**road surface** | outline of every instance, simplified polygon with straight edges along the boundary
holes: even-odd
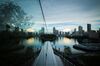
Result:
[[[54,54],[52,47],[50,43],[51,42],[46,42],[42,48],[40,54],[39,55],[36,59],[33,65],[34,66],[63,66],[63,64],[60,58]]]

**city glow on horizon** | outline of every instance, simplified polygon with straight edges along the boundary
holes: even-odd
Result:
[[[35,30],[31,28],[26,29],[27,32],[35,32]]]
[[[71,28],[67,28],[67,27],[62,30],[64,32],[68,32],[72,30]]]

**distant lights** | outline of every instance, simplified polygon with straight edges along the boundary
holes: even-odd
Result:
[[[35,30],[31,28],[26,29],[27,32],[35,32]]]

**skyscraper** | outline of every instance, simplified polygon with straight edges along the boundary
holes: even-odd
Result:
[[[45,33],[45,31],[44,27],[41,27],[40,33],[43,34]]]
[[[87,24],[87,32],[90,32],[91,30],[91,24]]]
[[[83,31],[83,27],[81,26],[80,27],[79,25],[78,30],[80,33]]]
[[[53,28],[53,34],[57,33],[56,32],[56,28],[54,26]]]
[[[59,31],[55,29],[57,28],[53,27],[53,34],[57,35]]]
[[[81,35],[82,37],[83,33],[83,28],[84,27],[80,26],[79,25],[78,30],[79,35]]]

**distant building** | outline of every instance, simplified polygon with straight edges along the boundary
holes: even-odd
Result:
[[[44,34],[45,32],[45,28],[43,26],[40,31],[40,33]]]
[[[76,36],[77,34],[76,27],[72,33],[73,36]],[[67,35],[69,35],[68,33]]]
[[[74,30],[74,33],[76,33],[76,27]]]
[[[59,33],[59,31],[55,29],[57,28],[53,27],[53,34],[58,35]]]
[[[98,33],[99,35],[99,39],[100,37],[100,27]]]
[[[54,28],[53,26],[53,34],[55,34],[56,30],[55,26]]]
[[[87,32],[90,32],[91,30],[91,24],[87,24]]]
[[[69,32],[65,32],[65,35],[69,35],[71,33]]]
[[[90,38],[94,38],[95,39],[99,38],[99,36],[98,32],[94,31],[96,30],[91,30],[91,32],[88,32],[89,39]]]
[[[84,31],[83,32],[83,28],[84,27],[80,26],[78,28],[78,34],[82,36]]]
[[[83,27],[81,26],[79,26],[78,29],[79,32],[82,32],[83,31]]]

